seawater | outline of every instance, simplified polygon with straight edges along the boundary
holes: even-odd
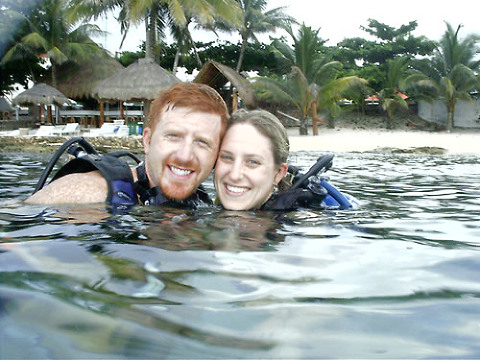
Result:
[[[0,154],[0,358],[43,359],[86,358],[183,358],[480,358],[480,173],[478,156],[414,155],[379,153],[336,155],[333,168],[327,174],[334,185],[360,200],[361,208],[351,211],[299,211],[283,214],[263,212],[231,212],[209,207],[196,211],[138,206],[125,214],[111,214],[105,206],[32,206],[21,203],[32,191],[49,158],[43,155],[21,154]],[[291,162],[305,170],[322,154],[311,152],[292,153]],[[213,193],[212,183],[207,183],[208,190]]]

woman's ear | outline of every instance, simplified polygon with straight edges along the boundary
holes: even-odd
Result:
[[[277,184],[283,179],[286,174],[288,170],[288,165],[287,163],[283,163],[281,164],[280,165],[277,173],[275,176],[275,184]]]

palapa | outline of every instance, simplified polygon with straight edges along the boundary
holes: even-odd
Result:
[[[105,54],[99,54],[94,56],[90,59],[81,63],[77,63],[70,61],[57,66],[56,71],[57,88],[68,97],[73,99],[86,98],[94,98],[93,92],[95,88],[100,82],[125,68],[119,61]]]
[[[4,97],[0,97],[0,119],[5,120],[10,118],[10,114],[13,110],[12,106],[10,104]]]
[[[250,83],[247,79],[230,67],[214,61],[208,61],[198,73],[193,82],[198,83],[206,84],[212,87],[221,93],[225,93],[222,90],[229,81],[237,91],[240,97],[248,107],[255,107],[257,103],[256,96]],[[234,91],[233,96],[232,110],[236,110],[237,105]]]
[[[55,105],[60,106],[64,104],[69,104],[72,102],[65,95],[55,88],[44,83],[38,83],[31,88],[21,93],[15,97],[12,101],[12,105],[39,105],[39,121],[43,120],[42,119],[43,111],[43,106],[46,105],[48,106],[48,121],[51,122],[52,118],[51,104]],[[59,112],[57,110],[57,117]]]
[[[168,87],[174,83],[181,81],[171,73],[160,66],[150,59],[139,59],[138,62],[134,63],[99,83],[94,90],[95,97],[101,101],[117,100],[138,102],[148,100],[153,100],[160,91]]]
[[[71,103],[69,99],[65,95],[55,88],[44,83],[40,83],[35,85],[31,88],[17,95],[12,101],[12,105],[49,105],[53,104],[61,106],[66,103],[69,104]]]
[[[9,102],[3,97],[0,97],[0,112],[9,111],[13,111],[13,109]]]

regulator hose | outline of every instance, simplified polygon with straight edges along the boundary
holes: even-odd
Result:
[[[59,147],[50,160],[38,181],[33,194],[42,189],[51,172],[61,156],[64,152],[70,148],[72,144],[78,143],[82,150],[89,154],[93,154],[97,155],[98,153],[90,143],[82,137],[75,137],[68,140],[63,144]]]
[[[320,156],[315,164],[291,186],[288,190],[293,190],[303,186],[307,182],[309,178],[316,175],[320,172],[324,172],[331,168],[333,162],[334,154],[325,154],[327,155]]]

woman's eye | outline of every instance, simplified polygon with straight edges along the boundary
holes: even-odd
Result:
[[[254,159],[251,159],[247,161],[247,164],[250,166],[256,166],[260,165],[260,162],[259,161]]]
[[[220,157],[221,160],[225,162],[229,162],[233,161],[233,157],[231,155],[225,154],[221,154]]]

